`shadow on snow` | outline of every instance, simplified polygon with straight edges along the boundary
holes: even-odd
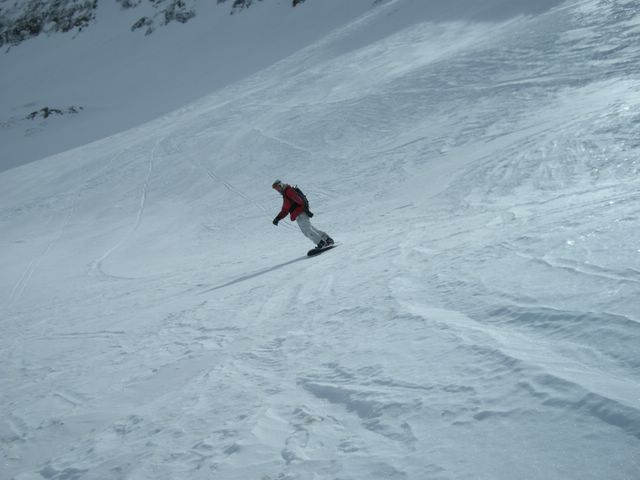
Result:
[[[200,292],[202,294],[214,291],[221,289],[240,283],[244,282],[262,275],[264,275],[289,265],[309,258],[310,257],[304,256],[300,257],[272,267],[267,268],[251,274],[245,275],[220,285],[215,286],[207,289]]]

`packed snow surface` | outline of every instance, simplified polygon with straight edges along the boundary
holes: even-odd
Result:
[[[243,12],[247,45],[271,50],[270,42],[250,35],[252,22],[290,22],[287,54],[230,76],[197,101],[167,88],[165,96],[192,102],[139,126],[80,147],[87,132],[79,132],[74,149],[0,173],[0,412],[0,479],[151,479],[292,480],[327,479],[638,480],[640,473],[640,19],[637,1],[403,0],[380,2],[308,1],[294,10],[265,1]],[[341,243],[337,248],[311,259],[304,254],[312,245],[289,220],[271,225],[282,201],[270,185],[275,178],[300,186],[310,199],[314,224]],[[116,88],[96,76],[96,88],[114,97],[91,97],[110,106],[107,116],[128,111]],[[90,95],[81,77],[69,77],[64,95]],[[61,123],[73,141],[75,131],[69,123],[100,117],[98,108]],[[319,26],[315,38],[290,26],[313,18]],[[64,62],[67,55],[50,50],[51,62]],[[217,47],[198,43],[193,56]],[[108,57],[109,41],[98,56]]]

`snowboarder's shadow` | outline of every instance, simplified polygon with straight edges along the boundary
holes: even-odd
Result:
[[[309,258],[307,255],[301,257],[261,270],[257,272],[242,276],[238,278],[225,283],[220,285],[215,286],[199,292],[201,294],[207,293],[228,287],[254,278],[259,276],[264,275],[289,265]]]

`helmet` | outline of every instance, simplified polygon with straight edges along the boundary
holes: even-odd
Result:
[[[272,187],[273,188],[278,191],[282,191],[284,189],[285,185],[281,180],[277,179],[273,182]]]

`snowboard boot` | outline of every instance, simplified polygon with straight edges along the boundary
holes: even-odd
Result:
[[[327,239],[325,241],[325,245],[328,246],[334,245],[334,241],[331,237],[327,237]]]
[[[327,244],[325,241],[326,240],[320,240],[320,241],[316,246],[315,248],[319,250],[320,249],[324,248]]]

